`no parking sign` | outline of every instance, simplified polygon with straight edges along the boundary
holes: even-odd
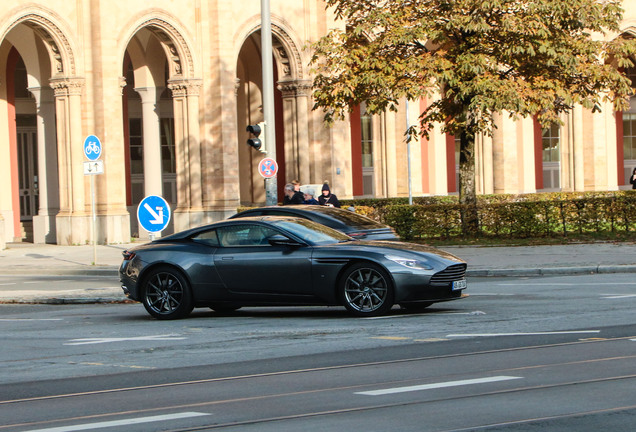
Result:
[[[265,158],[260,161],[258,166],[258,170],[262,177],[266,178],[266,179],[275,177],[278,171],[278,167],[276,161],[271,158]]]

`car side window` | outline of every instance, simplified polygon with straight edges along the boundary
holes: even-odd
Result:
[[[221,246],[226,247],[251,246],[269,246],[268,238],[277,233],[276,231],[269,228],[257,225],[234,225],[232,226],[222,227],[218,229],[218,233]]]
[[[219,247],[219,243],[218,236],[216,230],[209,230],[211,231],[206,231],[198,234],[192,238],[192,240],[211,246]]]

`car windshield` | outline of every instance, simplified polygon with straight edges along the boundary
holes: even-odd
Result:
[[[286,219],[274,222],[276,226],[289,232],[302,239],[310,244],[314,245],[329,244],[353,240],[352,238],[340,232],[328,227],[309,220],[301,219]]]

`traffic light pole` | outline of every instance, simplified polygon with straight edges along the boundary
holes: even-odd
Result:
[[[267,150],[268,157],[276,160],[275,107],[274,109],[274,90],[273,59],[271,21],[269,0],[261,0],[261,43],[263,94],[263,110],[265,123],[264,134]],[[266,190],[266,205],[277,205],[278,201],[277,192],[277,176],[265,180]]]

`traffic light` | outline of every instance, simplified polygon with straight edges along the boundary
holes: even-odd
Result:
[[[263,144],[262,140],[258,138],[262,131],[263,122],[255,125],[248,125],[246,130],[253,136],[247,140],[247,144],[257,150],[261,150]]]

